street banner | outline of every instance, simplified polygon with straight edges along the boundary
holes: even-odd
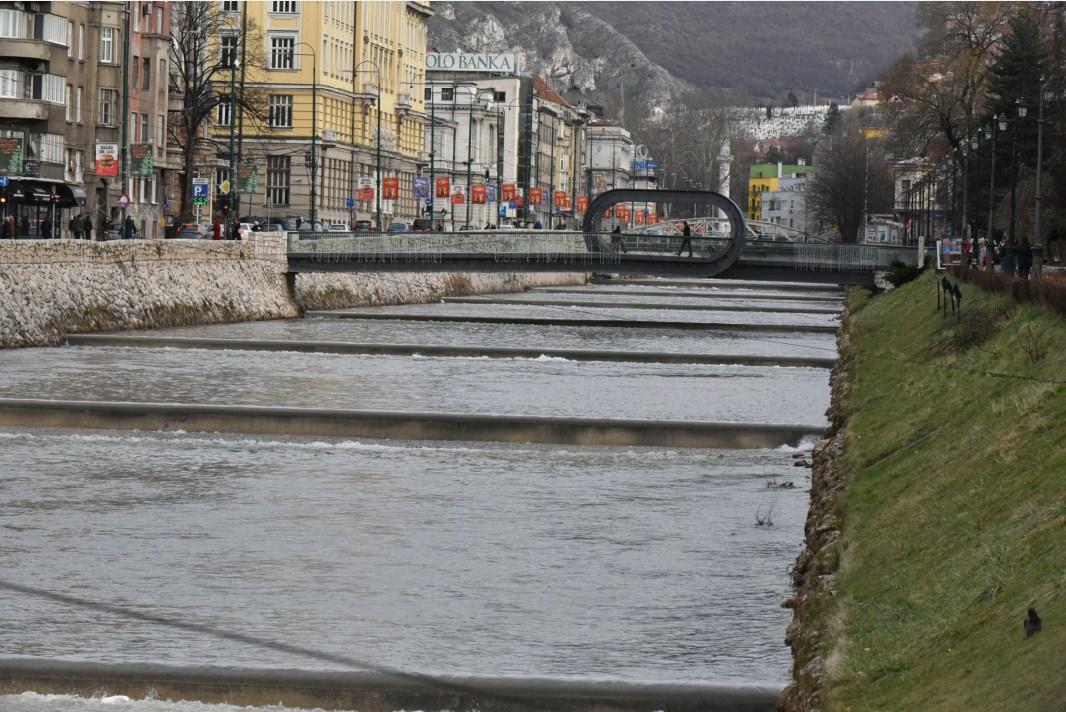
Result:
[[[450,197],[451,204],[456,205],[465,204],[465,186],[455,185],[452,189]]]
[[[614,209],[616,218],[617,217],[623,218],[627,216],[628,211],[623,204],[617,204]]]
[[[576,205],[577,211],[582,212],[586,212],[588,205],[588,200],[587,196],[578,196],[576,200]]]
[[[937,241],[937,269],[943,269],[949,266],[959,266],[962,262],[962,242],[961,238],[956,238],[946,237]]]
[[[502,196],[502,200],[506,202],[510,202],[514,200],[516,195],[515,184],[511,183],[503,183],[501,187]]]
[[[258,185],[258,167],[255,161],[243,161],[237,168],[237,191],[245,193],[252,193],[256,192]]]
[[[119,145],[116,143],[96,143],[95,168],[96,177],[117,177],[119,172],[118,157]]]
[[[414,179],[414,190],[415,198],[419,200],[425,200],[429,198],[429,178],[425,176],[416,176]]]
[[[516,208],[520,208],[524,207],[524,197],[521,195],[516,195],[513,201],[511,201]]]
[[[399,177],[386,177],[382,179],[382,198],[385,200],[395,200],[399,198],[400,190],[399,182],[400,184]]]
[[[366,202],[374,200],[375,194],[373,179],[370,177],[360,177],[358,187],[356,191],[356,196],[357,200]]]
[[[497,191],[496,186],[492,185],[488,185],[486,188],[486,198],[487,202],[492,203],[497,203]]]
[[[554,193],[554,204],[565,207],[565,205],[567,198],[567,192],[562,190],[555,190]]]
[[[658,216],[655,214],[650,214],[647,218],[647,223],[650,224],[657,224],[658,222]]]
[[[130,165],[130,174],[137,176],[151,176],[154,172],[154,165],[153,146],[149,143],[134,143],[129,145]]]
[[[436,178],[435,194],[437,198],[448,198],[451,194],[450,181],[450,177],[445,176]]]
[[[645,224],[645,210],[637,210],[635,214],[635,220],[636,224]]]
[[[529,193],[529,204],[532,205],[538,205],[538,206],[542,204],[542,188],[530,188]]]
[[[486,204],[486,186],[483,184],[474,184],[471,188],[471,204]]]
[[[23,173],[23,142],[22,137],[0,138],[0,171],[17,175]]]

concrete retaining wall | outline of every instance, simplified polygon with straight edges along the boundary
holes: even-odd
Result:
[[[224,242],[184,240],[95,242],[66,240],[0,240],[0,347],[38,346],[60,344],[66,333],[134,329],[297,317],[301,309],[328,309],[369,305],[430,302],[443,296],[521,290],[531,286],[584,283],[584,274],[433,274],[407,273],[317,274],[299,275],[295,282],[295,301],[286,285],[284,236],[261,234],[246,242]]]

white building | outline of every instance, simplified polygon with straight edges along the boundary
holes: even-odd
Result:
[[[775,191],[767,191],[761,194],[761,215],[763,220],[772,223],[804,232],[809,232],[807,213],[806,194],[808,177],[802,174],[794,177],[783,177],[779,179],[779,189]]]

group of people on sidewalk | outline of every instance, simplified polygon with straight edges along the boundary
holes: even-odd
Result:
[[[26,238],[51,239],[63,237],[76,240],[93,240],[95,235],[97,240],[108,238],[114,227],[108,218],[101,219],[98,227],[94,227],[92,219],[89,215],[76,214],[68,221],[66,235],[47,217],[38,222],[35,235],[28,216],[23,216],[21,226],[17,225],[14,215],[5,215],[0,222],[0,239],[14,239],[18,237]],[[121,225],[120,236],[124,239],[133,239],[139,233],[132,217],[127,215]]]
[[[1014,274],[1024,279],[1029,279],[1033,264],[1033,249],[1028,239],[1024,239],[1016,246],[1010,242],[995,241],[990,245],[987,239],[983,237],[978,240],[976,255],[976,263],[979,268],[991,271],[997,269],[1005,273]]]

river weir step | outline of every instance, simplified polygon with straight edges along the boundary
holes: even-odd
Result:
[[[570,444],[588,446],[639,446],[685,448],[743,449],[799,446],[804,439],[821,436],[823,428],[811,425],[771,424],[669,420],[654,420],[372,411],[192,404],[22,399],[1,398],[0,403],[0,426],[26,428],[56,428],[210,432],[377,439]]]
[[[316,353],[355,355],[423,356],[427,357],[525,359],[552,358],[582,361],[682,364],[730,365],[831,368],[836,359],[827,357],[738,355],[639,351],[613,351],[582,349],[553,349],[477,346],[457,346],[391,343],[362,343],[329,341],[273,340],[185,337],[139,336],[112,334],[67,334],[66,341],[69,346],[94,347],[165,348],[188,349]]]
[[[775,291],[801,291],[815,293],[832,293],[843,295],[843,287],[838,285],[831,285],[795,282],[774,282],[736,281],[712,279],[661,279],[657,278],[643,279],[614,279],[597,277],[589,280],[589,284],[601,285],[606,284],[621,286],[626,285],[656,286],[667,287],[692,287],[704,289],[720,289],[724,288],[740,290]]]
[[[26,691],[89,697],[103,689],[110,695],[122,694],[134,698],[188,699],[241,706],[272,705],[326,709],[356,709],[366,712],[391,712],[402,709],[477,709],[486,712],[529,712],[533,710],[579,712],[634,712],[657,709],[685,712],[772,712],[781,688],[774,686],[735,686],[704,684],[679,684],[532,678],[442,677],[397,673],[169,666],[150,664],[108,664],[59,660],[14,658],[0,661],[0,693],[16,694]]]
[[[697,322],[661,320],[556,318],[503,316],[481,316],[414,314],[399,312],[327,311],[310,311],[305,314],[309,317],[352,319],[435,322],[455,322],[600,327],[644,328],[715,331],[772,332],[798,332],[835,334],[838,328],[834,325],[812,324],[776,324]]]
[[[713,288],[686,290],[664,285],[660,291],[644,288],[627,289],[559,287],[540,287],[530,288],[526,293],[533,294],[579,294],[587,296],[609,295],[614,296],[677,297],[709,299],[759,301],[809,301],[842,304],[842,295],[771,294],[749,294],[744,290],[734,292],[720,290]],[[773,292],[771,288],[766,292]],[[616,286],[622,287],[621,283]]]
[[[711,305],[638,302],[609,302],[589,300],[539,299],[523,299],[492,297],[445,297],[440,300],[444,303],[464,304],[550,306],[561,306],[606,309],[640,309],[690,311],[763,312],[774,313],[823,314],[839,314],[841,310],[837,308],[826,308],[799,306],[784,306],[778,307],[754,305]]]

